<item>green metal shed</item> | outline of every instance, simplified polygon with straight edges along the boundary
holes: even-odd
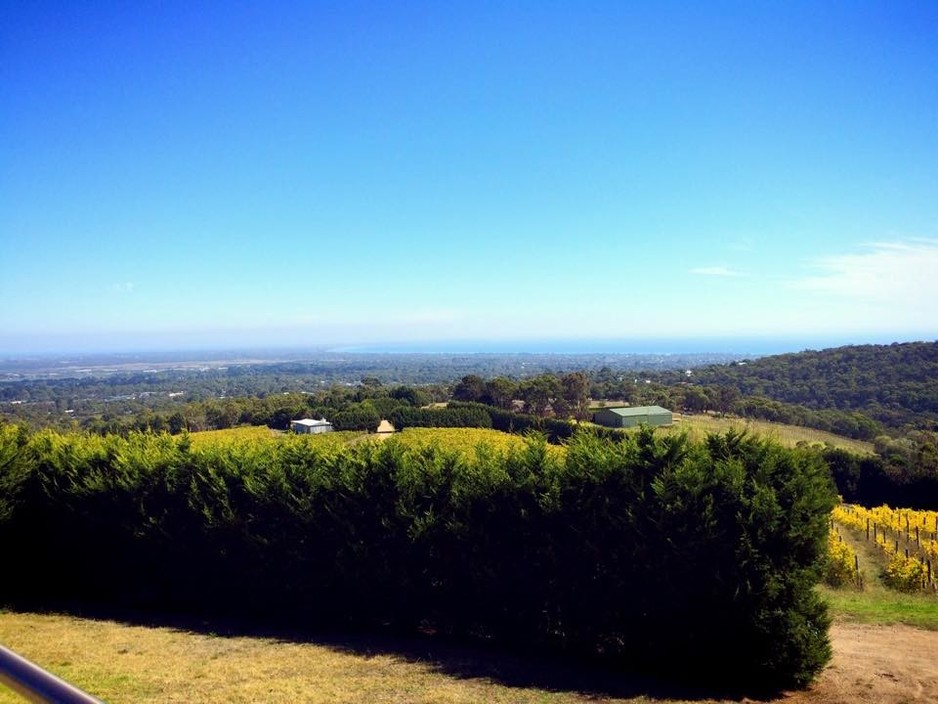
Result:
[[[618,428],[627,427],[633,427],[643,424],[653,426],[670,425],[673,421],[672,412],[660,406],[640,406],[636,407],[604,408],[595,412],[593,418],[594,422],[605,426]]]

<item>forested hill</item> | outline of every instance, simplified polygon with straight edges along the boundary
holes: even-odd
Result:
[[[938,342],[912,342],[887,345],[849,346],[773,356],[745,362],[707,367],[694,371],[695,380],[702,384],[715,384],[736,387],[743,395],[764,397],[817,409],[830,408],[862,412],[888,425],[896,427],[909,423],[938,422]]]

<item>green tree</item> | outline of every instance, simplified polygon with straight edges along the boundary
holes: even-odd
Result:
[[[519,387],[519,393],[525,405],[525,412],[542,417],[546,415],[548,408],[553,400],[561,396],[561,386],[557,377],[551,374],[545,374],[528,379],[522,382]]]
[[[484,386],[484,392],[483,401],[498,408],[506,410],[510,410],[512,401],[515,397],[517,389],[517,383],[503,377],[497,377],[486,382]]]
[[[736,404],[741,398],[739,390],[731,386],[719,386],[716,390],[716,405],[717,409],[721,414],[725,415],[733,411]]]
[[[420,407],[427,405],[429,401],[428,395],[415,387],[400,385],[391,390],[389,394],[391,398],[401,401],[411,406]]]
[[[702,387],[694,386],[689,386],[684,391],[684,409],[689,412],[694,413],[699,413],[704,412],[711,407],[711,401],[709,396]]]
[[[182,432],[186,427],[185,417],[183,415],[180,411],[176,411],[168,418],[168,429],[171,434],[176,435]]]
[[[589,416],[589,396],[590,382],[586,373],[580,371],[565,374],[561,377],[562,397],[567,404],[577,420],[586,420]]]
[[[453,398],[458,401],[471,402],[478,402],[482,401],[485,391],[485,383],[482,378],[474,374],[470,374],[463,377],[453,390]]]

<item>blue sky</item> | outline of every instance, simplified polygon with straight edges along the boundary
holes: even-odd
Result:
[[[875,342],[938,338],[938,4],[930,2],[648,2],[335,2],[2,3],[0,18],[0,353],[164,347],[351,345],[461,341],[613,340],[698,339],[770,338]]]

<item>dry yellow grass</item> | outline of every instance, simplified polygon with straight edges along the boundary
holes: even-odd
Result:
[[[145,703],[201,702],[207,704],[239,702],[368,702],[372,704],[411,703],[539,702],[568,704],[598,701],[596,695],[532,686],[495,683],[488,676],[472,674],[472,667],[478,668],[485,653],[470,654],[465,671],[447,675],[433,655],[366,653],[363,649],[251,637],[220,637],[161,627],[144,627],[58,615],[0,612],[0,641],[27,658],[111,704],[124,702]],[[0,686],[0,704],[12,704],[21,701],[16,695]],[[601,702],[647,702],[643,695],[624,699],[598,697]],[[483,665],[491,669],[491,654]]]
[[[872,443],[853,439],[810,428],[735,417],[721,417],[705,414],[682,415],[675,413],[675,423],[665,432],[677,432],[686,431],[692,439],[701,439],[708,433],[717,433],[724,432],[731,428],[744,429],[753,433],[771,438],[783,445],[793,447],[801,443],[818,444],[828,444],[859,453],[872,454],[874,451]]]

